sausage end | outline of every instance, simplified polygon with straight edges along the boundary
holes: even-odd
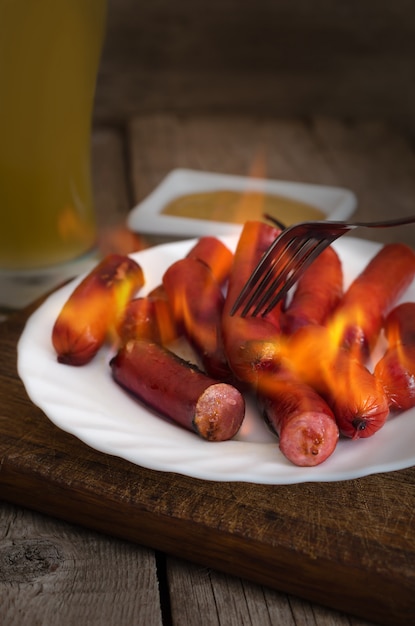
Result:
[[[233,438],[239,430],[245,415],[245,402],[241,393],[234,387],[226,383],[217,383],[209,386],[200,396],[196,405],[193,423],[195,429],[200,436],[210,441],[224,441]]]
[[[339,437],[338,427],[332,417],[323,413],[312,412],[302,413],[287,422],[286,426],[281,430],[280,435],[279,446],[283,454],[296,465],[301,466],[314,466],[320,464],[328,458],[333,452],[337,444]]]

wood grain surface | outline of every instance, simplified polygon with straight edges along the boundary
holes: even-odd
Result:
[[[415,132],[415,84],[413,79],[415,67],[415,5],[408,0],[344,2],[328,0],[277,0],[220,0],[199,0],[197,6],[188,0],[161,0],[138,4],[133,0],[110,0],[106,40],[97,87],[96,117],[103,122],[123,122],[134,115],[158,112],[250,114],[278,117],[327,115],[352,118],[388,119]]]
[[[1,496],[7,500],[94,529],[217,569],[385,624],[408,624],[409,617],[414,615],[415,553],[413,517],[415,508],[415,473],[413,469],[338,483],[271,486],[201,481],[174,474],[150,471],[91,450],[73,437],[57,429],[27,398],[14,366],[16,340],[22,328],[25,315],[18,315],[1,325],[0,346],[3,357],[0,368],[1,396]]]
[[[325,609],[321,605],[381,624],[410,624],[415,612],[415,532],[414,528],[415,482],[414,469],[338,483],[273,486],[209,482],[145,469],[95,451],[55,427],[29,400],[16,372],[16,344],[29,310],[10,316],[0,327],[0,497],[9,503],[2,511],[0,570],[6,583],[0,582],[1,599],[10,624],[31,624],[30,616],[13,613],[22,590],[32,609],[39,610],[37,596],[42,588],[52,609],[62,605],[50,583],[63,579],[62,562],[80,584],[72,584],[71,614],[110,624],[112,607],[113,623],[195,623],[204,610],[208,612],[202,624],[363,624],[360,620]],[[138,117],[130,121],[126,137],[115,130],[98,129],[93,144],[103,223],[147,194],[172,167],[195,167],[245,175],[251,170],[257,145],[265,147],[268,177],[348,185],[358,194],[360,215],[410,212],[414,196],[414,156],[409,142],[387,125],[369,123],[356,125],[328,119],[310,121],[168,115]],[[168,619],[160,606],[156,579],[162,568],[168,581]],[[116,607],[115,595],[123,594],[116,581],[126,576],[125,612]],[[36,539],[25,538],[24,522],[43,529]],[[52,516],[42,526],[36,513],[23,514],[20,506]],[[136,585],[148,599],[147,603],[127,592]],[[90,554],[98,555],[98,570],[89,572]],[[413,233],[407,230],[395,237],[413,242]],[[54,623],[48,610],[42,624]],[[229,603],[229,612],[213,609]],[[99,567],[106,584],[98,585]],[[77,559],[77,570],[71,570],[71,560]],[[59,532],[53,518],[62,520]],[[98,620],[108,610],[108,621]],[[107,573],[106,562],[116,569]]]

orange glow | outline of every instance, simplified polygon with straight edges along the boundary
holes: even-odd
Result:
[[[52,341],[60,361],[69,364],[79,365],[88,362],[96,353],[109,336],[113,342],[117,336],[117,330],[120,318],[128,301],[144,283],[144,275],[141,267],[128,257],[121,255],[109,255],[102,260],[81,282],[72,293],[64,305],[55,323],[52,333]]]
[[[415,346],[398,343],[387,350],[385,354],[376,365],[375,370],[375,375],[382,385],[387,395],[391,408],[395,410],[407,410],[415,406]]]
[[[351,305],[340,309],[327,324],[336,346],[346,348],[353,357],[365,361],[369,356],[378,338],[381,327],[381,316],[378,310],[375,311],[369,307],[364,309],[359,305]]]
[[[237,211],[242,215],[261,215],[264,213],[265,193],[262,191],[247,191],[241,195],[241,197]],[[259,149],[249,171],[248,176],[250,178],[265,180],[266,176],[266,157],[263,149]]]
[[[334,330],[319,326],[307,326],[296,332],[287,343],[286,357],[290,365],[303,381],[311,386],[326,398],[334,412],[341,432],[352,438],[365,437],[374,434],[384,423],[389,411],[387,399],[381,385],[363,364],[350,352],[338,345],[338,336]]]
[[[127,255],[144,249],[150,246],[144,238],[129,230],[126,226],[121,225],[116,227],[100,228],[98,235],[98,248],[101,254],[104,256],[108,254],[115,253]]]
[[[229,277],[233,261],[233,252],[223,243],[218,238],[211,236],[202,236],[188,253],[186,258],[196,259],[208,266],[217,282],[221,285],[225,283]]]
[[[166,346],[174,341],[178,338],[178,331],[169,305],[166,299],[159,298],[153,301],[156,320],[161,344]]]
[[[398,324],[390,324],[388,328],[388,343],[392,346],[397,344],[401,344],[401,335],[400,328]]]
[[[91,240],[91,228],[87,228],[84,219],[75,210],[73,206],[69,205],[63,208],[58,217],[57,228],[62,241],[64,242],[73,240],[80,241],[84,241],[88,244]]]

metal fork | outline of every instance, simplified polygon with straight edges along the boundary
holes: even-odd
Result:
[[[377,228],[383,228],[415,223],[415,215],[397,219],[384,221],[368,222],[316,221],[299,223],[285,229],[281,233],[274,241],[265,253],[238,296],[231,310],[231,316],[242,308],[240,315],[244,317],[249,314],[254,317],[260,315],[264,316],[272,310],[285,296],[309,266],[325,248],[341,236],[358,227]]]

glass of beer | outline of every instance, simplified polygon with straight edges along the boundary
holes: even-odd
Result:
[[[0,0],[0,276],[23,276],[57,267],[82,257],[95,248],[96,228],[91,177],[90,148],[92,114],[97,74],[104,37],[107,7],[106,0]]]

